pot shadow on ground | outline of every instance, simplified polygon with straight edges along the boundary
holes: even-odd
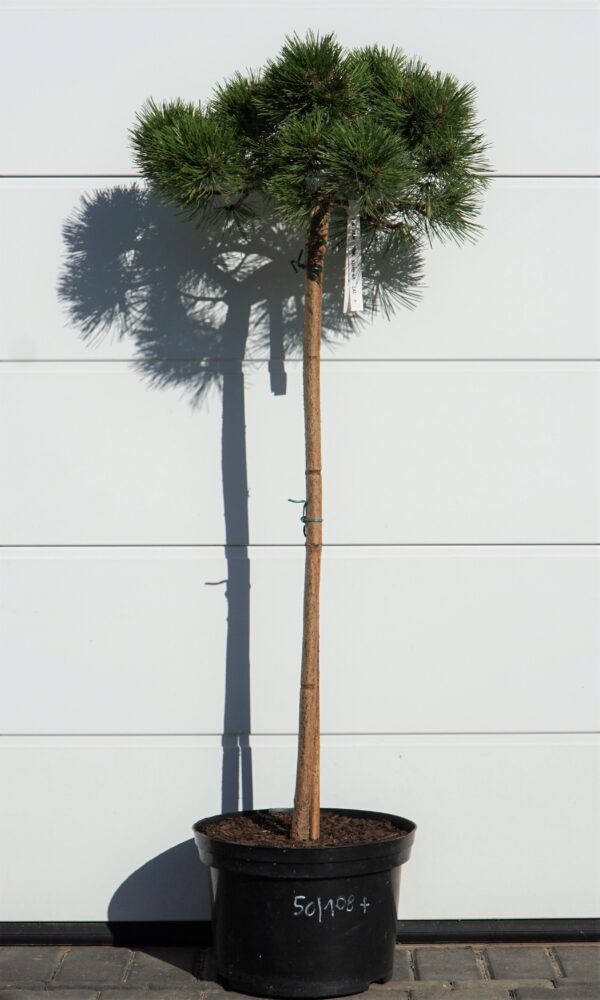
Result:
[[[151,388],[179,387],[195,408],[214,390],[222,395],[221,462],[227,578],[220,581],[205,581],[206,586],[223,586],[226,605],[225,693],[222,744],[221,812],[253,807],[250,683],[250,576],[244,371],[255,362],[267,369],[273,395],[286,394],[285,357],[301,358],[303,278],[290,264],[302,245],[302,237],[279,223],[249,224],[243,228],[224,224],[198,227],[136,183],[86,194],[63,226],[65,253],[57,294],[90,349],[105,337],[129,340],[133,367]],[[207,920],[210,915],[209,875],[199,861],[193,840],[186,840],[143,864],[118,887],[109,905],[109,921]],[[340,241],[328,255],[323,310],[323,353],[367,326],[370,317],[380,312],[390,318],[398,306],[417,303],[423,264],[418,250],[393,250],[384,255],[366,247],[363,255],[365,312],[358,316],[343,315],[343,247]]]

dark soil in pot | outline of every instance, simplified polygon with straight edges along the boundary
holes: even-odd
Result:
[[[270,847],[289,847],[294,845],[290,838],[292,811],[262,810],[249,813],[232,814],[198,824],[195,828],[215,839],[242,844],[251,844]],[[353,816],[333,811],[326,811],[322,815],[319,841],[296,843],[300,847],[317,847],[347,845],[391,839],[406,835],[409,831],[400,830],[390,819],[361,816]]]
[[[213,891],[213,936],[218,977],[227,988],[260,996],[287,997],[330,997],[360,993],[372,983],[389,980],[392,974],[401,865],[409,858],[416,824],[395,815],[354,810],[322,809],[322,839],[313,845],[292,843],[287,835],[291,810],[253,811],[210,817],[195,824],[194,833],[202,861],[210,866]],[[223,832],[247,838],[238,842],[224,838]],[[358,835],[351,843],[347,837],[353,826]]]

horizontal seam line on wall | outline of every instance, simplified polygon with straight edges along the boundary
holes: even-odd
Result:
[[[34,548],[38,549],[63,548],[215,548],[224,549],[291,548],[304,549],[306,543],[300,542],[243,543],[212,542],[182,543],[157,542],[153,543],[61,543],[0,543],[0,549],[9,549]],[[598,547],[600,542],[567,541],[563,542],[482,542],[351,542],[323,543],[323,548],[434,548],[453,547],[462,548],[471,547],[476,548],[483,547],[487,548],[524,547],[530,548],[541,547]]]
[[[90,179],[94,178],[101,179],[135,179],[144,180],[144,175],[137,173],[76,173],[72,174],[56,173],[0,173],[0,179]],[[492,173],[481,175],[494,179],[596,179],[600,179],[600,174],[590,173],[565,174],[561,173],[511,173],[507,174]]]
[[[192,362],[208,366],[218,364],[271,364],[275,362],[286,364],[302,362],[302,357],[265,357],[219,358],[169,357],[163,356],[150,357],[140,356],[129,358],[0,358],[0,364],[129,364],[146,363],[150,361],[184,364]],[[321,364],[354,363],[453,363],[457,364],[469,362],[494,363],[546,363],[550,362],[571,363],[600,363],[600,355],[596,357],[439,357],[389,357],[333,358],[321,357]]]
[[[77,732],[55,733],[30,732],[20,733],[0,732],[0,738],[80,738],[84,737],[97,738],[128,737],[132,739],[141,738],[196,738],[207,737],[223,739],[240,737],[297,738],[298,732],[264,732],[171,732]],[[321,732],[321,737],[346,738],[364,738],[422,736],[426,737],[439,736],[443,737],[478,736],[494,737],[501,736],[511,737],[516,736],[600,736],[600,732],[593,730],[570,730],[538,731],[534,730],[512,731],[421,731],[388,732]]]

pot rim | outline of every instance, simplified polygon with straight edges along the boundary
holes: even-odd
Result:
[[[219,839],[202,831],[200,827],[211,821],[237,816],[276,812],[292,812],[290,807],[271,807],[266,809],[238,810],[207,817],[197,821],[192,827],[197,844],[214,855],[239,859],[246,858],[257,862],[271,860],[274,854],[283,861],[305,864],[334,863],[358,860],[367,856],[381,858],[396,854],[399,850],[408,857],[417,827],[413,821],[394,814],[368,810],[328,807],[320,809],[322,813],[335,813],[350,817],[385,819],[391,820],[401,832],[397,837],[340,845],[318,846],[275,845],[271,846],[250,844]]]

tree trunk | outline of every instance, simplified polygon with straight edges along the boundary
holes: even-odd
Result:
[[[313,216],[309,229],[306,248],[305,301],[303,332],[303,377],[306,461],[305,554],[304,606],[297,771],[292,836],[294,840],[318,840],[320,833],[320,732],[319,709],[319,612],[322,529],[321,419],[320,408],[320,352],[322,317],[323,271],[329,224],[329,210],[323,207]]]

